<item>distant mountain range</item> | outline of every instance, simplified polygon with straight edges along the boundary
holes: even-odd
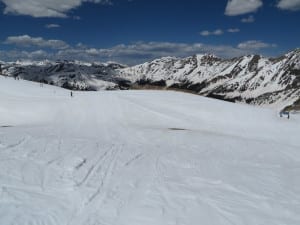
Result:
[[[127,67],[123,65],[115,63],[85,63],[77,61],[64,61],[52,62],[48,61],[38,62],[30,62],[2,63],[2,73],[9,76],[19,77],[23,79],[46,83],[63,87],[68,89],[94,91],[99,90],[138,89],[166,89],[186,91],[206,96],[233,102],[243,102],[256,105],[269,105],[279,109],[296,110],[300,110],[300,49],[297,49],[277,58],[267,58],[257,55],[251,55],[230,59],[225,59],[219,58],[213,55],[197,55],[182,59],[178,58],[166,57],[132,67]]]
[[[115,63],[108,63],[104,64],[100,63],[88,63],[77,61],[60,61],[54,62],[48,61],[34,62],[30,62],[25,62],[5,63],[2,67],[2,73],[8,76],[17,77],[22,79],[54,85],[73,90],[92,91],[105,90],[120,89],[117,83],[121,83],[117,70],[125,68],[123,65]]]

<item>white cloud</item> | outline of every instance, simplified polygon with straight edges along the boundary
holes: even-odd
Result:
[[[223,33],[224,32],[220,29],[216,30],[212,33],[215,35],[222,35]]]
[[[283,10],[288,10],[295,11],[300,10],[300,0],[280,0],[277,5],[277,7]]]
[[[200,32],[200,35],[205,36],[217,35],[215,36],[221,35],[225,32],[222,31],[224,30],[218,29],[214,31],[203,30],[205,31]]]
[[[241,19],[241,22],[246,23],[251,23],[255,22],[255,20],[254,16],[250,15],[249,16]]]
[[[130,65],[141,63],[166,56],[183,57],[191,56],[197,54],[211,53],[224,58],[231,58],[253,53],[260,53],[260,50],[270,47],[274,47],[274,45],[256,41],[249,41],[239,44],[238,46],[222,45],[211,45],[200,43],[182,43],[160,42],[139,42],[127,45],[122,44],[109,48],[91,48],[81,44],[68,48],[48,51],[42,50],[33,51],[33,52],[21,50],[5,51],[0,51],[0,59],[6,61],[11,60],[13,61],[22,59],[39,60],[47,59],[52,60],[62,59],[71,60],[98,61],[106,62],[109,61],[114,61]]]
[[[232,33],[236,33],[240,32],[240,29],[236,28],[231,28],[227,30],[227,32]]]
[[[34,59],[42,59],[47,57],[44,57],[49,55],[50,54],[43,50],[36,50],[38,51],[29,52],[23,51],[23,54],[26,54],[29,58]]]
[[[45,53],[45,59],[64,59],[73,60],[75,59],[87,61],[100,61],[104,62],[109,61],[114,61],[131,65],[141,63],[152,60],[158,58],[169,56],[176,57],[184,57],[191,56],[197,54],[211,53],[217,55],[221,57],[229,58],[244,55],[253,52],[246,49],[239,49],[239,48],[227,45],[209,45],[201,43],[195,43],[191,44],[183,43],[157,42],[138,42],[133,44],[127,45],[123,44],[115,46],[111,48],[105,48],[101,49],[84,47],[82,44],[73,48],[64,49],[60,50],[55,53],[51,55]]]
[[[221,29],[216,29],[218,30],[211,31],[205,30],[201,32],[200,31],[200,35],[205,36],[210,36],[214,35],[217,36],[225,34],[223,33],[225,32]],[[227,32],[231,33],[235,33],[240,32],[240,29],[236,28],[229,28],[231,29],[227,29]]]
[[[45,26],[47,29],[56,28],[62,27],[58,24],[46,24]]]
[[[63,18],[67,17],[67,12],[74,8],[78,7],[85,2],[99,3],[104,4],[110,4],[110,0],[20,0],[1,0],[5,5],[4,14],[26,15],[34,17],[59,17]]]
[[[40,37],[32,37],[28,35],[22,35],[20,36],[13,36],[7,37],[6,41],[4,43],[18,46],[23,47],[36,47],[45,48],[60,49],[64,49],[69,47],[69,45],[63,41],[59,40],[46,40]]]
[[[206,30],[201,32],[200,31],[200,35],[205,36],[210,36],[211,34],[211,32]]]
[[[225,58],[230,58],[250,54],[261,53],[261,50],[277,46],[273,44],[269,44],[259,41],[249,41],[247,42],[241,43],[237,46],[225,45],[212,45],[200,43],[194,43],[190,44],[184,43],[156,42],[139,42],[128,45],[123,44],[115,46],[111,48],[98,49],[94,48],[71,48],[59,51],[56,55],[57,58],[66,59],[74,59],[77,55],[81,60],[92,61],[114,61],[131,65],[141,63],[155,59],[168,56],[177,57],[185,57],[200,54],[210,53]]]
[[[40,60],[49,59],[53,57],[54,56],[50,54],[43,50],[39,50],[30,52],[26,51],[13,50],[11,51],[0,51],[0,58],[7,61],[12,60],[12,61],[21,60]]]
[[[225,15],[230,16],[235,16],[249,13],[257,11],[259,8],[263,6],[263,4],[262,0],[229,0],[226,7],[225,11]]]
[[[250,41],[243,42],[237,45],[239,46],[236,46],[240,49],[249,50],[260,50],[266,48],[273,48],[278,46],[275,44],[271,44],[267,43],[257,40],[248,40]]]

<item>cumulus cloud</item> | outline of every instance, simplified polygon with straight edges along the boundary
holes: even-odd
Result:
[[[124,44],[117,45],[110,48],[92,48],[80,43],[75,46],[70,46],[67,48],[48,51],[43,50],[29,51],[20,50],[0,51],[0,59],[7,61],[24,60],[28,59],[33,60],[45,60],[43,59],[55,60],[60,59],[65,60],[80,60],[92,62],[97,61],[107,62],[108,61],[114,61],[130,65],[134,65],[155,59],[168,56],[177,57],[185,57],[197,54],[211,53],[224,58],[230,58],[253,53],[261,53],[259,51],[268,47],[273,47],[273,45],[257,41],[249,41],[241,43],[237,46],[225,45],[212,45],[201,43],[190,43],[192,44],[184,43],[160,42],[141,42],[133,43],[128,45]]]
[[[129,64],[133,64],[161,57],[168,56],[182,57],[191,55],[196,54],[203,50],[204,45],[200,43],[190,44],[179,43],[159,42],[148,42],[146,43],[142,42],[138,42],[133,44],[128,45],[122,44],[115,46],[111,48],[100,49],[92,48],[76,48],[61,50],[56,54],[61,58],[67,58],[77,55],[84,57],[84,60],[89,60],[97,58],[98,60],[107,61],[116,61]]]
[[[20,36],[13,36],[7,37],[6,42],[5,40],[4,44],[9,44],[18,46],[23,47],[34,47],[45,48],[60,49],[64,49],[69,47],[69,45],[63,41],[59,40],[46,40],[40,37],[32,37],[28,35],[22,35]]]
[[[37,60],[52,59],[53,57],[53,55],[43,50],[31,51],[32,52],[28,51],[12,50],[10,51],[0,51],[0,58],[6,61],[27,60]]]
[[[237,45],[239,46],[236,46],[240,49],[249,50],[260,50],[266,48],[270,48],[277,47],[277,45],[275,44],[271,44],[267,43],[257,40],[248,40],[250,41],[243,42]]]
[[[58,24],[47,24],[44,26],[48,29],[57,28],[62,27]]]
[[[263,6],[263,4],[262,0],[229,0],[226,7],[225,11],[225,15],[230,16],[234,16],[241,15],[257,11],[259,8]]]
[[[232,33],[236,33],[240,32],[240,29],[236,28],[231,28],[227,30],[227,32]]]
[[[63,18],[67,17],[67,12],[74,8],[78,7],[85,2],[89,2],[101,4],[111,4],[110,0],[20,0],[1,0],[5,5],[4,14],[26,15],[34,17],[58,17]]]
[[[219,29],[218,29],[214,31],[203,30],[205,31],[200,32],[200,35],[205,36],[209,36],[213,35],[218,36],[223,34],[224,33],[223,30]]]
[[[251,23],[255,22],[255,20],[254,16],[250,15],[249,16],[241,19],[241,22],[246,23]]]
[[[224,34],[224,31],[221,29],[216,29],[218,30],[211,31],[205,30],[201,32],[200,31],[200,35],[205,36],[219,36]],[[231,33],[236,33],[240,32],[240,29],[236,28],[231,28],[226,30],[228,31],[226,32]]]
[[[138,42],[133,44],[127,45],[123,44],[115,46],[111,48],[102,49],[90,48],[80,48],[82,49],[75,48],[62,50],[57,53],[57,57],[63,59],[74,59],[73,56],[80,56],[84,60],[88,61],[92,61],[96,59],[102,61],[114,61],[131,65],[141,63],[152,60],[158,58],[169,56],[176,57],[184,57],[191,56],[196,54],[200,54],[211,53],[221,57],[228,58],[240,56],[247,54],[254,53],[253,49],[243,49],[236,47],[228,45],[211,45],[200,43],[195,43],[191,44],[183,43],[157,42]]]
[[[300,10],[300,0],[280,0],[277,5],[278,8],[283,10],[287,10],[294,11]]]

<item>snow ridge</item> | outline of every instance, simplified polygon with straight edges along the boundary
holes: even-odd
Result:
[[[120,70],[121,77],[141,86],[160,86],[164,88],[177,89],[185,89],[201,95],[217,98],[234,102],[242,102],[259,105],[269,105],[277,107],[284,107],[291,105],[299,99],[300,93],[300,50],[297,49],[279,58],[267,58],[257,55],[250,55],[232,59],[226,60],[217,57],[213,55],[197,55],[183,59],[169,58],[163,58],[132,67]]]

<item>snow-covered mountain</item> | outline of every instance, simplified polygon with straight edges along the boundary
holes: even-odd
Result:
[[[91,91],[121,89],[121,87],[117,84],[122,83],[119,77],[116,76],[116,70],[124,67],[123,65],[115,63],[102,64],[100,63],[88,63],[77,61],[59,61],[55,62],[47,61],[35,62],[27,61],[23,62],[10,63],[3,65],[3,73],[9,76],[18,77],[22,79],[50,84],[70,89],[77,90]]]
[[[198,55],[182,59],[168,57],[155,60],[151,62],[120,70],[121,77],[129,80],[138,87],[152,87],[154,86],[163,88],[187,90],[202,95],[235,102],[237,101],[261,105],[273,105],[278,107],[282,107],[290,105],[300,105],[300,49],[298,49],[278,58],[267,58],[257,55],[252,55],[226,60],[217,57],[212,55]]]
[[[70,89],[79,90],[110,90],[134,88],[152,88],[171,89],[188,91],[202,95],[219,99],[235,102],[243,102],[258,105],[268,105],[280,109],[286,108],[300,110],[300,49],[296,49],[278,58],[267,58],[257,55],[251,55],[230,59],[222,59],[212,55],[197,55],[183,59],[168,57],[163,58],[132,67],[126,67],[120,64],[114,63],[100,64],[102,63],[87,63],[75,61],[66,61],[52,62],[48,61],[36,62],[21,62],[5,64],[3,73],[12,76],[16,76],[29,80],[47,83]]]

